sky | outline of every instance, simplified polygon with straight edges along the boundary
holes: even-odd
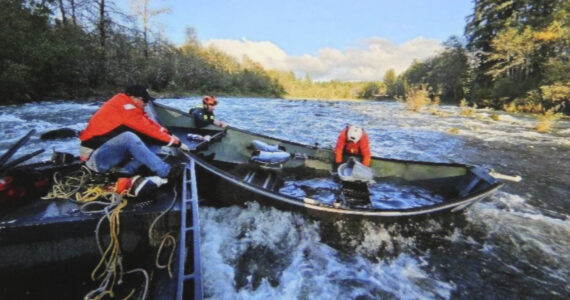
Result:
[[[441,43],[453,35],[462,36],[467,16],[472,13],[473,4],[471,0],[353,0],[349,1],[333,0],[149,0],[154,8],[170,8],[171,12],[154,18],[152,30],[160,32],[176,45],[184,44],[186,28],[191,27],[195,29],[199,41],[205,46],[213,46],[239,59],[245,55],[271,69],[292,70],[300,77],[308,75],[315,80],[339,80],[358,81],[381,80],[386,71],[392,68],[398,73],[405,71],[414,59],[422,60],[435,55],[442,50]]]

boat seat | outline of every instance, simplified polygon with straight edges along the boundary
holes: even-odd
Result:
[[[277,176],[274,172],[270,172],[257,170],[250,171],[244,176],[243,181],[247,183],[252,184],[258,185],[265,189],[274,190],[279,182],[279,178]]]
[[[355,182],[344,181],[342,184],[340,198],[343,204],[348,207],[365,207],[371,205],[370,194],[369,188],[367,182]]]

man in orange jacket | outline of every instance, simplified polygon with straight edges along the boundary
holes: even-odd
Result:
[[[346,161],[347,157],[354,156],[360,158],[363,165],[370,167],[371,158],[371,154],[368,137],[365,131],[361,127],[354,125],[349,125],[342,130],[338,138],[335,150],[335,163],[334,167],[335,171],[340,164]]]
[[[139,85],[128,86],[125,92],[116,95],[106,102],[91,118],[85,130],[81,132],[79,137],[81,141],[80,157],[91,170],[103,173],[116,166],[123,166],[118,172],[126,176],[132,175],[143,165],[161,177],[167,177],[171,169],[170,165],[161,160],[156,153],[162,145],[187,148],[178,138],[168,133],[168,131],[149,117],[144,110],[146,103],[154,99],[148,93],[146,87]]]

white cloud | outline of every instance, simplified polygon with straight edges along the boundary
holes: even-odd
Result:
[[[241,60],[245,54],[251,59],[258,62],[267,68],[273,69],[288,70],[286,63],[288,56],[284,51],[274,44],[266,41],[258,42],[253,42],[245,39],[239,40],[219,39],[215,39],[204,42],[203,45],[207,47],[214,46],[218,49],[225,52],[239,60]]]
[[[245,40],[211,40],[204,42],[204,46],[213,46],[235,57],[239,60],[245,55],[261,64],[266,68],[293,71],[300,77],[304,77],[307,73],[313,80],[326,81],[330,80],[353,81],[366,81],[381,80],[388,69],[393,69],[398,73],[405,71],[414,59],[422,60],[435,55],[444,49],[440,41],[418,37],[400,45],[396,45],[386,39],[375,37],[358,41],[356,45],[342,51],[337,49],[326,48],[320,49],[316,55],[289,56],[286,52],[274,44],[268,41],[256,42]]]

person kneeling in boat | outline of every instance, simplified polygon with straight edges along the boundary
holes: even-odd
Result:
[[[189,113],[193,116],[196,127],[199,128],[212,124],[224,128],[228,125],[224,122],[216,120],[214,115],[214,111],[217,104],[218,103],[216,98],[212,96],[205,96],[202,100],[202,105],[191,109]]]
[[[347,161],[349,157],[355,157],[359,159],[363,165],[370,167],[371,159],[371,154],[368,137],[364,129],[356,125],[347,125],[341,132],[338,138],[335,150],[335,159],[333,169],[336,173],[339,165]]]
[[[126,88],[125,92],[116,95],[106,102],[91,118],[85,130],[80,133],[79,137],[81,141],[80,154],[81,160],[85,161],[87,167],[96,172],[104,173],[115,167],[120,166],[118,173],[124,177],[135,175],[138,169],[144,165],[155,174],[160,177],[176,177],[179,168],[173,168],[156,154],[163,145],[177,147],[186,151],[190,150],[176,136],[169,134],[167,130],[153,120],[145,113],[144,108],[148,102],[155,99],[148,94],[146,87],[139,85],[133,85]]]

